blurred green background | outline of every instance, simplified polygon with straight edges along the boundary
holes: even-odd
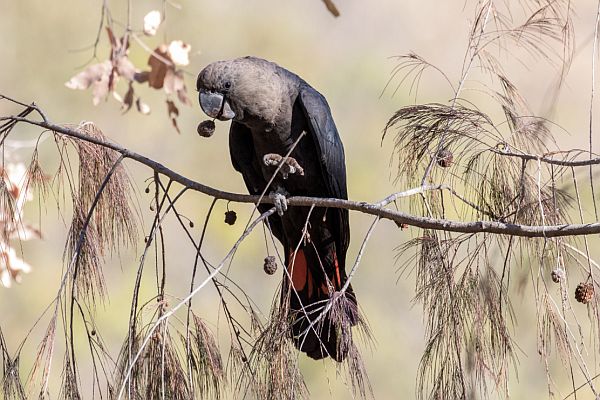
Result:
[[[297,73],[327,97],[346,148],[350,199],[376,201],[401,188],[394,185],[394,173],[390,166],[392,140],[381,143],[382,128],[395,109],[414,101],[403,86],[394,97],[390,91],[379,97],[396,62],[388,57],[414,51],[445,71],[453,82],[458,81],[475,2],[427,0],[380,1],[337,0],[342,17],[332,18],[320,0],[210,0],[180,1],[181,11],[167,4],[166,21],[156,37],[143,39],[151,47],[179,38],[193,47],[186,81],[194,106],[180,108],[179,135],[171,127],[162,93],[145,87],[136,91],[153,110],[147,117],[133,110],[123,116],[113,98],[94,108],[90,92],[68,90],[63,84],[92,60],[92,48],[100,19],[101,0],[0,0],[0,93],[40,105],[52,121],[62,123],[93,121],[113,140],[202,183],[228,191],[245,192],[243,181],[230,165],[227,143],[228,123],[218,123],[215,135],[207,140],[196,135],[196,124],[205,119],[194,99],[195,74],[212,61],[250,55],[267,58]],[[400,231],[392,222],[382,221],[370,242],[353,284],[376,341],[372,347],[360,344],[376,399],[414,398],[417,367],[425,344],[421,307],[410,303],[414,293],[414,275],[398,276],[395,247],[418,234],[417,230]],[[33,266],[33,271],[11,289],[0,289],[0,323],[9,344],[14,349],[55,295],[63,268],[62,251],[70,218],[68,206],[61,217],[52,200],[38,215],[36,201],[30,204],[25,218],[41,225],[44,239],[21,244],[23,258]],[[576,4],[577,55],[552,118],[572,135],[557,130],[557,144],[571,148],[586,148],[591,74],[591,41],[596,5],[589,1]],[[136,264],[144,245],[140,238],[137,249],[126,249],[104,265],[110,299],[97,309],[97,319],[114,358],[125,337]],[[518,373],[511,371],[510,395],[514,400],[547,397],[546,369],[536,353],[535,304],[531,296],[515,295],[513,301],[519,319],[515,326],[519,363]],[[265,251],[262,233],[259,229],[240,247],[229,273],[260,306],[263,313],[267,314],[280,275],[268,276],[261,270]],[[179,298],[185,296],[193,263],[193,249],[186,243],[173,217],[166,222],[168,269],[168,293]],[[536,112],[544,112],[555,71],[540,60],[532,60],[525,65],[509,62],[507,67]],[[348,383],[331,362],[313,362],[301,357],[301,365],[312,399],[351,399]],[[238,214],[238,223],[232,227],[222,223],[225,202],[218,202],[205,244],[206,254],[213,262],[219,261],[241,233],[251,208],[245,205],[229,204]],[[195,298],[195,312],[212,322],[226,346],[228,335],[221,313],[218,326],[218,302],[212,287]],[[195,222],[194,234],[198,237],[211,198],[190,192],[182,200],[178,210]],[[148,170],[128,162],[128,168],[138,189],[136,196],[146,232],[151,222],[150,195],[144,194],[144,180],[152,175]],[[435,73],[424,73],[417,101],[447,101],[453,94]],[[352,264],[371,218],[354,212],[351,216],[352,238],[348,264]],[[162,8],[162,1],[133,1],[133,28],[141,29],[143,16],[150,10]],[[50,140],[41,147],[41,163],[51,174],[56,166],[56,152]],[[24,367],[29,367],[45,322],[40,323],[26,347],[21,362]],[[561,395],[570,392],[567,374],[556,360],[551,366]],[[117,27],[126,21],[126,1],[108,1]],[[145,69],[148,53],[134,43],[129,57],[137,67]],[[40,130],[20,125],[12,139],[32,139]],[[56,397],[62,356],[56,352],[51,393]],[[107,57],[108,45],[103,31],[97,54],[100,61]],[[153,264],[148,264],[146,296],[151,294]],[[17,109],[0,101],[0,114],[7,115]],[[15,154],[26,163],[30,158],[29,148]],[[85,357],[85,344],[82,339],[80,360]]]

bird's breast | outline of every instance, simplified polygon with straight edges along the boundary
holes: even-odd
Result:
[[[321,166],[314,143],[309,135],[305,134],[300,137],[301,131],[294,134],[295,135],[273,131],[267,132],[253,133],[256,166],[261,172],[266,183],[275,175],[271,187],[280,187],[286,190],[290,195],[313,196],[323,195],[324,184],[320,166]],[[281,161],[277,163],[277,156],[281,156]],[[289,152],[289,159],[284,159]],[[266,155],[269,161],[265,162]],[[282,163],[281,168],[277,170]]]

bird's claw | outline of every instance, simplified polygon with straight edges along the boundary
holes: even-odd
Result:
[[[280,189],[275,190],[277,191],[273,191],[268,195],[273,201],[273,203],[279,216],[283,216],[284,212],[288,210],[288,205],[286,195],[288,194],[284,190]]]
[[[289,156],[285,158],[278,154],[274,153],[269,153],[264,155],[263,159],[263,163],[267,166],[277,166],[281,165],[280,172],[284,178],[282,179],[287,179],[289,175],[297,174],[303,176],[304,174],[304,170],[297,161],[297,160]]]

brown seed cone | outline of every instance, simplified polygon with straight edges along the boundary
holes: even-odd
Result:
[[[593,283],[587,283],[581,282],[577,287],[575,293],[575,299],[579,302],[584,304],[588,304],[592,300],[594,296],[594,288]]]
[[[201,136],[205,137],[209,137],[213,135],[215,130],[215,125],[214,121],[210,120],[205,120],[198,125],[197,130],[198,134]]]
[[[266,256],[264,260],[264,270],[267,274],[272,275],[276,272],[277,268],[277,265],[275,256]]]
[[[453,153],[450,151],[446,149],[441,149],[438,153],[436,157],[437,163],[440,167],[446,168],[451,166],[453,162]]]
[[[234,225],[237,219],[237,215],[235,211],[230,210],[225,212],[225,223],[227,223],[229,225]]]

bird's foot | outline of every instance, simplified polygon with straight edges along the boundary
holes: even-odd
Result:
[[[285,158],[278,154],[274,153],[269,153],[264,155],[263,159],[263,163],[267,166],[273,166],[277,167],[281,164],[280,172],[284,178],[282,179],[287,179],[289,175],[297,174],[303,176],[304,174],[304,170],[297,161],[297,160],[289,156]]]
[[[275,190],[269,193],[269,197],[272,199],[278,215],[283,217],[284,212],[287,211],[288,205],[286,196],[289,195],[283,188],[279,187]]]

